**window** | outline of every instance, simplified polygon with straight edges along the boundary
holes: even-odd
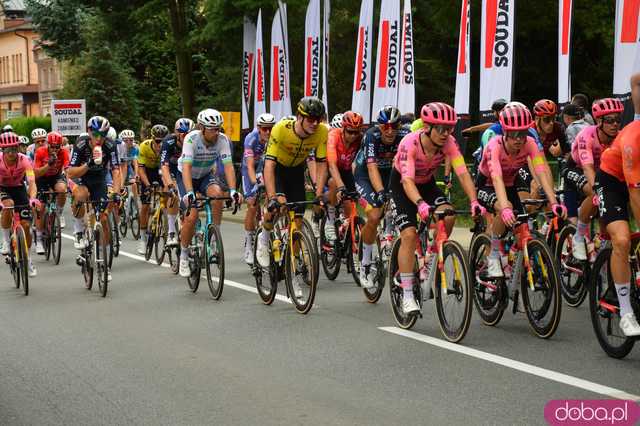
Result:
[[[22,82],[24,81],[24,77],[23,72],[24,72],[23,63],[23,57],[22,53],[16,55],[17,59],[17,71],[18,69],[17,80],[18,82]]]

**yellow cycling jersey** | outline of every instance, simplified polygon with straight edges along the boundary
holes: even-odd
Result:
[[[152,145],[154,141],[150,139],[141,143],[139,147],[138,163],[148,169],[155,169],[159,168],[160,164],[160,154],[154,151]]]
[[[265,157],[272,160],[276,161],[280,164],[287,167],[294,167],[303,163],[313,148],[316,152],[316,161],[324,161],[326,158],[326,148],[329,128],[323,123],[321,123],[314,134],[306,138],[302,139],[295,134],[294,129],[295,119],[286,119],[280,121],[273,127],[268,144]]]

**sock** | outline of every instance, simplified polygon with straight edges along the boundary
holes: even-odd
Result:
[[[501,240],[496,236],[492,235],[491,238],[491,251],[490,256],[496,258],[500,258],[500,256]]]
[[[263,244],[268,246],[269,242],[270,235],[270,231],[262,230],[264,231],[260,233],[260,242]]]
[[[10,241],[11,228],[2,228],[2,233],[3,241],[8,242]]]
[[[589,233],[589,223],[585,223],[578,219],[577,226],[577,232],[575,235],[575,239],[579,241],[584,240],[585,236]]]
[[[169,214],[168,216],[167,214],[168,220],[168,227],[169,233],[176,233],[176,221],[177,215],[175,215]]]
[[[371,264],[372,254],[374,246],[374,244],[367,244],[363,242],[362,264],[364,266],[370,265]]]
[[[143,241],[146,245],[147,241],[147,229],[145,228],[141,228],[140,235],[141,241]]]
[[[180,259],[188,259],[188,246],[181,246],[181,250]]]
[[[329,205],[327,209],[327,223],[332,224],[334,224],[335,220],[335,207],[331,205]]]
[[[403,289],[403,296],[406,297],[413,297],[413,292],[414,274],[412,273],[400,273],[400,278],[401,286]]]
[[[621,317],[628,313],[633,313],[633,310],[631,306],[629,294],[630,294],[630,283],[625,283],[621,284],[615,283],[616,290],[620,307],[620,315]]]
[[[84,222],[82,218],[75,218],[74,216],[74,232],[77,233],[75,234],[84,232],[85,226]]]
[[[253,243],[255,235],[255,231],[245,230],[245,247],[248,243],[250,246],[254,244]]]

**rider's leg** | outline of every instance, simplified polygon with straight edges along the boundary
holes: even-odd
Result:
[[[83,203],[87,200],[89,195],[88,190],[86,186],[78,184],[74,188],[72,193],[74,202],[72,210],[74,218],[74,233],[78,234],[84,232],[85,226],[84,215],[85,217],[85,207]]]
[[[371,264],[372,259],[372,255],[376,242],[377,229],[381,219],[382,212],[382,208],[369,207],[366,211],[367,220],[361,231],[361,235],[363,243],[362,264],[365,266]]]
[[[631,275],[629,260],[630,244],[630,234],[629,223],[623,219],[609,223],[606,228],[611,237],[612,247],[613,248],[610,260],[610,270],[614,282],[620,305],[620,315],[622,316],[628,313],[634,313],[629,299]]]

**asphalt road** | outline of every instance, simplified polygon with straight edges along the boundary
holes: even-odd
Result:
[[[297,314],[289,303],[279,301],[264,307],[255,293],[253,279],[242,259],[243,226],[226,221],[222,226],[227,260],[227,280],[221,301],[211,300],[205,280],[197,294],[190,293],[184,279],[170,274],[169,269],[146,263],[135,252],[135,242],[125,239],[120,257],[115,260],[112,285],[106,300],[84,289],[71,240],[64,239],[61,265],[55,266],[37,258],[39,276],[31,281],[31,294],[26,298],[13,287],[7,266],[0,266],[0,425],[41,425],[148,424],[152,425],[243,424],[279,425],[286,424],[378,425],[453,424],[544,424],[544,404],[553,399],[640,398],[640,349],[621,361],[608,358],[598,346],[588,318],[588,308],[565,309],[557,334],[547,342],[534,337],[523,314],[513,316],[508,312],[498,327],[483,327],[475,313],[469,332],[460,346],[442,341],[431,303],[410,333],[395,328],[386,293],[377,305],[367,303],[344,269],[334,283],[321,276],[316,304],[308,316]]]

